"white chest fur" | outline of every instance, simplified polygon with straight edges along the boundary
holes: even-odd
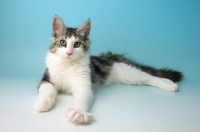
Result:
[[[80,60],[78,61],[69,62],[62,59],[58,56],[54,54],[49,52],[47,55],[46,60],[46,65],[49,71],[50,76],[50,80],[54,85],[54,87],[58,90],[64,91],[68,93],[69,93],[73,92],[78,84],[82,82],[80,81],[84,81],[90,84],[90,70],[88,61],[89,62],[88,58],[82,58],[80,62]]]

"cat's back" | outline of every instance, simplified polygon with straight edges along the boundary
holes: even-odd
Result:
[[[92,83],[100,85],[106,84],[108,80],[110,73],[114,65],[114,64],[123,63],[126,65],[136,66],[136,63],[132,61],[125,57],[124,56],[123,54],[114,54],[111,52],[102,53],[102,54],[98,56],[91,56],[90,59],[91,76]]]
[[[104,85],[105,84],[107,79],[109,75],[113,65],[116,61],[112,58],[116,55],[111,54],[113,53],[107,52],[109,53],[102,54],[98,56],[91,56],[90,59],[90,63],[91,75],[91,79],[93,84],[102,85]]]

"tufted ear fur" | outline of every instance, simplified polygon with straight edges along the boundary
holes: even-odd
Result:
[[[77,32],[78,32],[82,35],[87,39],[89,35],[91,27],[91,23],[89,19],[87,20],[81,24],[77,30]]]
[[[64,33],[62,32],[66,30],[66,27],[63,22],[61,18],[57,16],[55,16],[53,20],[52,27],[53,35],[58,35]]]

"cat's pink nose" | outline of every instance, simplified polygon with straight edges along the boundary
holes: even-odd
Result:
[[[73,54],[70,52],[65,53],[69,56],[71,56]]]

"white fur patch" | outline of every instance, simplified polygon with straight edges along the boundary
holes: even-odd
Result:
[[[52,84],[48,83],[45,83],[41,84],[39,91],[39,95],[37,100],[35,101],[34,106],[34,110],[36,110],[38,112],[44,112],[49,110],[52,106],[54,102],[57,92],[54,88]]]
[[[87,111],[92,103],[93,95],[91,88],[91,78],[89,64],[89,55],[87,54],[86,53],[84,57],[78,59],[78,60],[68,62],[57,54],[52,53],[48,52],[46,59],[46,65],[50,74],[50,80],[54,85],[54,89],[57,91],[64,91],[67,93],[72,93],[74,97],[74,100],[71,106],[68,111],[71,111],[67,115],[72,122],[86,123],[92,120],[92,114],[88,113]],[[42,98],[39,96],[37,100],[45,100],[45,99],[38,99]],[[38,108],[36,107],[40,105],[35,105],[36,106],[35,110],[36,109]],[[48,97],[43,97],[47,99],[48,101]],[[36,110],[37,111],[44,111],[42,110]],[[35,104],[39,104],[41,103],[37,103]],[[73,112],[74,114],[71,113]]]
[[[118,84],[138,84],[149,85],[161,88],[162,89],[170,91],[176,91],[177,89],[177,84],[176,84],[168,79],[161,78],[153,76],[145,72],[141,71],[141,70],[131,66],[123,63],[114,63],[114,64],[110,73],[110,75],[106,83],[107,84],[113,84],[111,83]]]
[[[74,61],[68,62],[58,55],[48,52],[46,59],[46,65],[50,73],[50,79],[56,89],[68,92],[72,92],[80,85],[82,85],[82,87],[86,87],[87,85],[90,89],[91,82],[90,81],[90,68],[88,67],[89,63],[89,59],[87,55],[84,57]],[[83,86],[84,85],[86,86]]]
[[[117,83],[126,84],[146,84],[146,83],[151,77],[150,75],[142,71],[141,70],[126,64],[122,63],[114,63],[112,69],[110,73],[110,75],[107,81],[107,84],[113,84],[111,83],[119,84]]]

